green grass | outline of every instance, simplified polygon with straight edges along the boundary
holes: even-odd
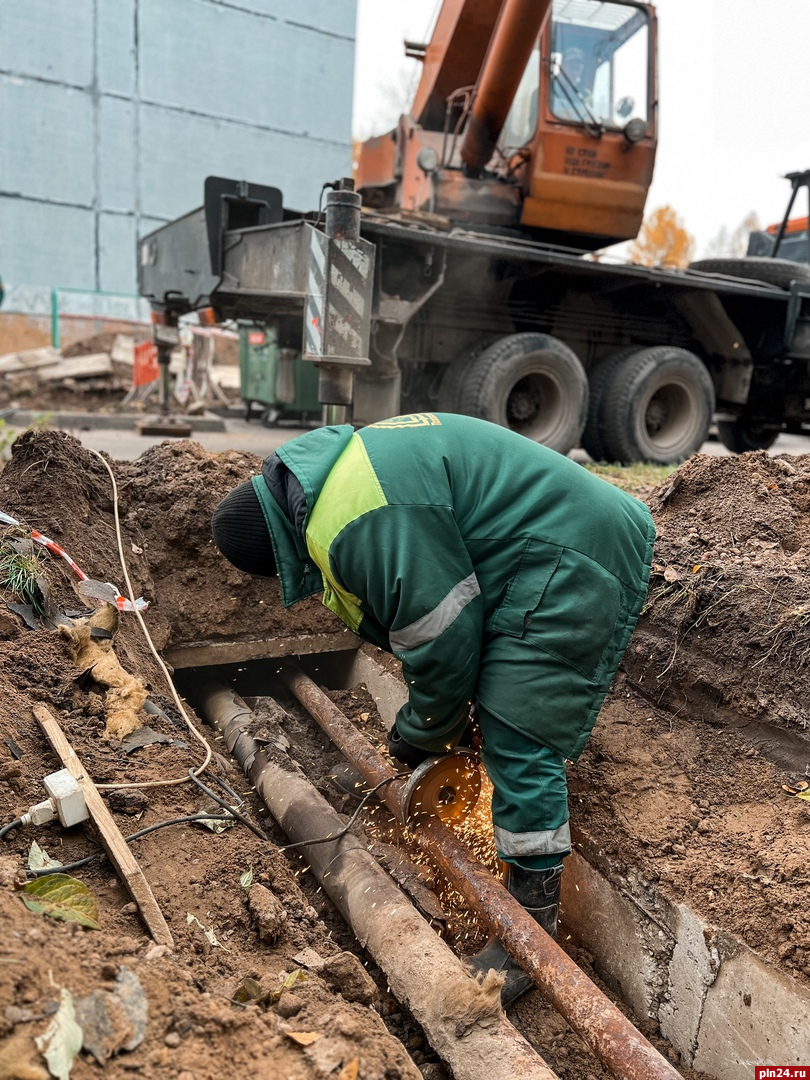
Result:
[[[8,591],[20,602],[30,604],[36,614],[43,614],[43,598],[37,579],[43,576],[44,571],[40,552],[35,550],[29,553],[17,551],[11,542],[11,537],[7,534],[0,543],[0,588]]]
[[[624,466],[616,464],[596,463],[588,463],[582,466],[588,470],[633,495],[642,498],[674,472],[679,467],[676,465],[661,465],[640,463]]]

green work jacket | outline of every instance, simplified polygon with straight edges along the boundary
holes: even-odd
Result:
[[[285,607],[322,590],[324,603],[360,636],[399,657],[410,697],[396,719],[404,739],[435,752],[455,744],[466,724],[468,703],[477,696],[487,709],[518,730],[572,758],[581,753],[631,634],[646,594],[655,532],[649,510],[641,503],[565,457],[497,425],[459,415],[423,413],[381,421],[355,432],[348,424],[317,429],[280,446],[277,455],[301,483],[307,502],[300,533],[260,476],[253,481],[271,533]],[[478,680],[489,650],[502,655],[510,643],[522,649],[521,676]]]

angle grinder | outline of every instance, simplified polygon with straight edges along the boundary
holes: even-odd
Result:
[[[477,803],[481,789],[481,778],[479,758],[473,751],[463,748],[456,748],[447,754],[427,759],[413,771],[402,789],[400,807],[403,822],[421,815],[436,815],[445,823],[469,814]]]

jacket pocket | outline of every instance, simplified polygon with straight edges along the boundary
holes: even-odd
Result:
[[[510,580],[502,602],[491,615],[486,629],[494,633],[500,633],[515,637],[523,636],[533,611],[540,605],[547,587],[558,566],[563,550],[560,546],[529,538],[525,543],[516,572]]]

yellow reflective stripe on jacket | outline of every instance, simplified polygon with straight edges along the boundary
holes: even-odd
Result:
[[[348,524],[370,511],[387,505],[387,500],[369,459],[363,441],[355,434],[330,471],[311,513],[307,524],[305,538],[310,556],[321,571],[324,583],[323,604],[338,615],[354,632],[358,629],[363,617],[359,599],[339,584],[332,574],[329,557],[332,542]]]

